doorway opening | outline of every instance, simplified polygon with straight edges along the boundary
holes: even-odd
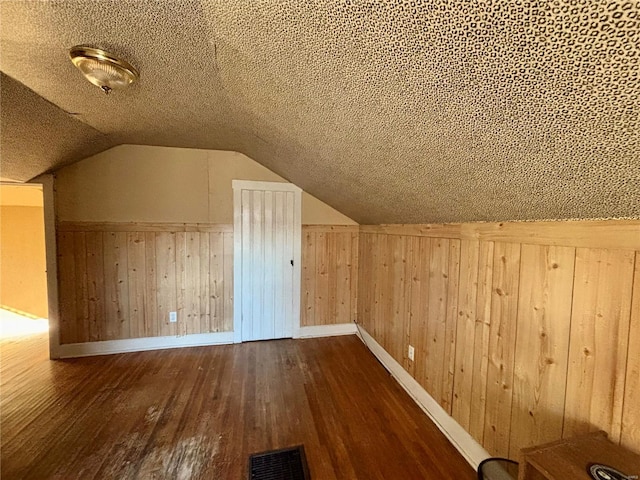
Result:
[[[49,330],[48,296],[47,289],[44,215],[43,186],[39,184],[10,184],[2,183],[0,187],[0,340],[14,340],[35,335],[41,335]]]

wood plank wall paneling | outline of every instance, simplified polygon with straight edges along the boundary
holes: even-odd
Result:
[[[233,330],[233,231],[230,225],[103,223],[61,223],[58,227],[58,248],[61,316],[60,331],[62,344],[119,339],[229,331]],[[305,326],[350,323],[357,317],[358,226],[342,226],[308,225],[303,227],[301,324]],[[170,311],[177,311],[178,323],[169,323]]]
[[[640,453],[640,227],[639,221],[601,222],[538,222],[514,224],[474,224],[450,226],[361,226],[359,244],[358,322],[475,438],[493,455],[517,458],[520,448],[551,441],[588,430],[605,429],[611,438]],[[408,361],[408,345],[415,347],[415,361]]]
[[[480,242],[479,249],[479,258],[478,287],[476,303],[477,316],[475,326],[475,332],[473,356],[471,402],[471,419],[469,433],[481,443],[483,442],[485,413],[487,401],[487,389],[489,353],[491,307],[491,291],[493,276],[494,242]]]
[[[474,352],[476,320],[476,301],[478,288],[479,242],[474,240],[461,240],[460,263],[459,293],[458,302],[458,317],[456,327],[456,347],[452,411],[452,415],[465,430],[470,431],[473,372],[473,355],[469,355],[469,352]]]
[[[302,230],[301,318],[301,326],[306,326],[350,323],[355,320],[357,311],[358,261],[358,226],[349,226],[303,225]]]
[[[568,437],[597,428],[605,430],[614,441],[620,441],[622,412],[627,359],[634,263],[634,251],[590,249],[576,249],[575,279],[571,325],[571,342],[569,350],[570,367],[568,372],[564,427],[563,436]],[[590,395],[586,392],[598,392]]]
[[[199,225],[184,226],[147,224],[61,224],[58,233],[58,255],[60,291],[60,344],[133,338],[229,331],[233,325],[233,234],[229,226]],[[176,311],[179,319],[176,323],[169,323],[170,311]]]
[[[448,238],[547,245],[636,250],[640,247],[640,223],[636,220],[588,220],[584,221],[552,221],[518,222],[447,224],[380,225],[360,225],[360,233],[372,233],[388,235],[410,235],[437,238]]]
[[[507,456],[509,448],[510,425],[516,330],[516,321],[520,273],[520,261],[521,245],[513,243],[496,243],[494,247],[493,274],[489,335],[489,359],[487,373],[487,391],[485,417],[484,445],[487,450],[494,452],[496,456]]]
[[[517,331],[513,388],[513,402],[511,414],[511,447],[509,455],[514,458],[518,456],[517,446],[530,443],[542,444],[562,437],[567,367],[567,356],[570,335],[571,305],[575,257],[575,247],[540,246],[524,244],[521,251],[521,276],[518,296]]]
[[[640,409],[638,405],[640,397],[640,251],[636,251],[635,256],[635,271],[633,285],[632,304],[629,339],[629,347],[627,367],[627,374],[625,386],[625,393],[621,433],[621,443],[627,447],[637,449],[640,444]]]

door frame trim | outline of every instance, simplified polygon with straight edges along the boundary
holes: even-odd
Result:
[[[18,186],[24,188],[40,188],[42,191],[45,253],[48,314],[49,358],[56,359],[60,357],[59,328],[59,308],[58,285],[56,223],[56,212],[54,183],[55,179],[54,174],[41,174],[25,183],[9,182],[0,182],[3,185]]]
[[[300,302],[301,280],[301,242],[302,234],[301,209],[302,189],[291,183],[238,180],[232,179],[234,217],[234,257],[233,261],[234,267],[234,283],[233,316],[234,320],[233,339],[234,343],[242,343],[242,237],[241,194],[243,190],[259,190],[277,192],[294,192],[294,216],[293,255],[294,264],[292,297],[292,335],[295,336],[300,327]]]

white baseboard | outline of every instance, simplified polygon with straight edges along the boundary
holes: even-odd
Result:
[[[102,355],[130,352],[165,349],[227,344],[233,343],[233,332],[217,332],[213,333],[195,334],[181,336],[146,337],[144,338],[126,339],[92,342],[68,344],[60,345],[58,350],[59,358],[69,358]]]
[[[430,418],[472,467],[476,470],[480,462],[490,456],[488,452],[434,400],[415,379],[381,346],[375,340],[367,331],[360,327],[358,336],[398,382]]]
[[[58,358],[69,358],[102,355],[162,349],[228,344],[234,343],[234,332],[216,332],[218,333],[195,334],[180,336],[151,337],[68,344],[59,345]],[[297,329],[294,338],[308,338],[355,334],[357,329],[354,323],[301,327]]]
[[[345,323],[343,324],[323,325],[299,327],[294,334],[294,338],[304,338],[323,337],[344,335],[357,334],[357,328],[355,323]]]

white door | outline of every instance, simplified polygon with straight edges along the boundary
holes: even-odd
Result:
[[[266,182],[258,182],[233,180],[234,196],[234,338],[235,342],[291,337],[299,324],[300,273],[301,225],[301,190],[293,184]]]

